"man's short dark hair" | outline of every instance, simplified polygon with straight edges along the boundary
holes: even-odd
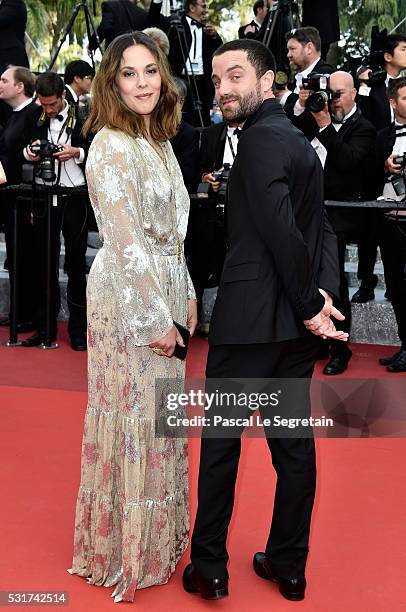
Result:
[[[387,36],[384,47],[384,53],[388,53],[393,56],[395,50],[398,45],[402,43],[406,43],[406,35],[402,34],[391,34]]]
[[[406,77],[402,77],[395,79],[391,79],[387,88],[387,95],[388,99],[392,99],[396,100],[398,95],[399,90],[404,87],[406,87]]]
[[[91,65],[87,62],[83,60],[73,60],[67,64],[65,70],[64,81],[66,85],[71,85],[74,80],[75,76],[82,78],[89,76],[94,76],[94,71]]]
[[[32,73],[28,68],[19,66],[10,65],[7,67],[13,70],[13,78],[15,84],[20,83],[24,84],[24,93],[28,98],[33,97],[35,89],[35,79]]]
[[[321,49],[321,41],[319,32],[316,28],[309,26],[310,27],[305,27],[294,29],[290,31],[286,34],[286,41],[289,41],[290,39],[294,39],[304,46],[309,43],[313,43],[315,48],[318,53]]]
[[[257,14],[259,9],[263,9],[264,7],[264,0],[256,0],[253,6],[253,10],[255,17]]]
[[[186,13],[188,13],[190,9],[190,5],[196,5],[198,2],[198,0],[184,0],[184,9]],[[203,0],[203,2],[207,2],[207,0]]]
[[[218,56],[230,51],[242,51],[246,53],[249,62],[254,68],[258,79],[269,70],[275,71],[275,60],[271,50],[262,43],[258,41],[250,39],[241,39],[228,42],[222,45],[214,52],[213,57]]]
[[[38,76],[36,82],[36,91],[38,95],[45,97],[49,97],[55,95],[59,98],[62,97],[64,90],[64,84],[62,78],[57,74],[53,72],[46,72]]]

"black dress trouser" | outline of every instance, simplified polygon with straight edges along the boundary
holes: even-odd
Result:
[[[86,197],[79,195],[58,197],[58,206],[52,206],[51,217],[51,337],[55,337],[57,330],[57,319],[61,304],[59,278],[60,235],[61,231],[64,237],[65,251],[65,266],[68,277],[67,292],[67,300],[69,312],[68,330],[69,336],[77,336],[86,332],[87,325],[86,312],[86,269],[87,231],[87,206]],[[47,236],[46,204],[43,200],[34,204],[33,222],[34,226],[34,236],[38,258],[39,309],[37,316],[37,327],[40,332],[45,332],[46,309]]]
[[[308,551],[308,542],[316,482],[315,446],[313,437],[291,438],[279,438],[266,435],[277,477],[272,523],[265,551],[274,571],[283,577],[299,577],[304,574]],[[233,509],[235,485],[241,448],[241,437],[227,438],[206,437],[205,427],[202,434],[198,492],[198,508],[191,545],[191,559],[200,574],[207,578],[213,577],[226,578],[228,556],[226,546],[226,539]],[[306,378],[304,392],[300,398],[301,414],[310,415],[309,386],[319,345],[317,337],[308,337],[277,343],[242,345],[222,345],[210,347],[206,372],[206,391],[210,384],[210,379],[239,378]],[[223,407],[216,406],[211,408],[210,414],[221,413]],[[266,410],[261,411],[262,417],[271,417],[271,413]],[[282,417],[283,409],[279,408]]]
[[[386,282],[391,295],[391,301],[398,325],[398,333],[401,343],[402,350],[406,350],[406,216],[400,216],[397,218],[383,216],[381,226],[380,245],[382,260],[384,267]]]

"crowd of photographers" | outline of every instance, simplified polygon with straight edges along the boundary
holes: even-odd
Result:
[[[377,280],[374,269],[379,244],[384,267],[387,290],[396,317],[401,347],[393,357],[379,361],[391,372],[406,372],[406,213],[395,204],[405,196],[406,136],[406,35],[379,33],[379,57],[373,65],[360,67],[355,74],[334,70],[325,60],[329,43],[335,38],[330,33],[321,38],[318,30],[310,25],[292,30],[284,34],[282,54],[291,71],[285,79],[279,73],[274,93],[294,125],[301,130],[317,154],[324,169],[325,200],[360,202],[374,200],[382,196],[394,202],[393,209],[380,210],[362,207],[328,207],[328,213],[338,240],[341,275],[340,296],[335,296],[338,308],[346,315],[344,331],[351,331],[351,306],[345,268],[345,254],[348,243],[358,244],[360,287],[351,300],[362,304],[373,299]],[[17,192],[9,188],[2,192],[1,221],[4,227],[11,286],[14,260],[18,269],[16,293],[18,331],[34,331],[22,344],[27,347],[44,343],[46,300],[51,304],[50,340],[56,339],[60,303],[59,276],[60,234],[64,236],[69,316],[68,330],[73,350],[86,350],[86,253],[89,227],[95,229],[86,191],[84,168],[90,141],[80,132],[88,110],[90,88],[94,72],[90,64],[80,59],[67,65],[64,79],[50,71],[35,78],[26,67],[1,67],[0,98],[12,112],[2,122],[0,137],[0,158],[9,186],[32,180],[31,195],[19,201],[17,226],[18,248],[14,254],[14,215]],[[208,6],[204,0],[186,0],[184,14],[169,18],[161,15],[162,1],[153,0],[148,13],[126,0],[105,3],[97,37],[107,43],[125,30],[145,28],[167,55],[175,78],[183,114],[182,124],[172,143],[191,197],[191,212],[186,247],[190,270],[201,306],[204,289],[218,285],[225,253],[224,228],[224,208],[227,180],[237,152],[241,125],[220,120],[218,114],[236,94],[222,94],[213,112],[214,87],[211,78],[211,56],[223,42],[213,25],[207,22]],[[325,374],[341,374],[348,366],[352,350],[347,343],[334,342],[320,349],[329,360],[323,370]],[[257,0],[254,5],[255,20],[239,29],[239,36],[261,39],[261,32],[272,19],[272,1]],[[56,184],[65,189],[53,198],[50,237],[47,233],[47,197],[42,190]],[[49,287],[46,267],[50,256],[52,280]],[[94,36],[88,44],[91,53],[99,41]],[[27,163],[35,169],[32,178],[27,178]],[[7,317],[0,324],[8,325]]]

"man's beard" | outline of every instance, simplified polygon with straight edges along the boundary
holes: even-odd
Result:
[[[331,115],[335,123],[342,123],[345,116],[345,112],[343,110],[339,109],[335,110],[337,111],[331,110]]]
[[[252,115],[257,111],[262,104],[263,98],[261,94],[260,83],[258,82],[255,90],[254,90],[245,96],[239,96],[231,94],[220,99],[219,103],[224,119],[229,122],[238,123],[243,123]],[[223,107],[223,102],[230,99],[235,99],[239,104],[234,108]]]

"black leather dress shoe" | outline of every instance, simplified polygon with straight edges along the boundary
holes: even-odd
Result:
[[[380,365],[387,366],[391,365],[397,358],[400,355],[401,351],[399,351],[397,352],[391,356],[383,358],[380,358],[378,361]]]
[[[330,360],[326,365],[323,370],[323,374],[328,375],[338,375],[344,372],[347,368],[352,355],[352,352],[345,353],[339,354],[332,356]]]
[[[22,341],[21,345],[25,347],[34,347],[44,343],[46,339],[46,337],[44,333],[39,332],[34,334],[26,339]],[[55,339],[55,337],[52,337],[51,339],[52,343]]]
[[[191,593],[200,593],[203,599],[214,600],[221,599],[228,596],[228,579],[223,579],[214,577],[209,579],[201,577],[197,572],[192,563],[186,566],[183,575],[183,587],[186,592]]]
[[[85,335],[83,334],[84,335],[75,336],[71,336],[70,340],[72,349],[76,351],[86,351],[87,349],[87,340]]]
[[[406,351],[400,351],[397,357],[392,361],[393,362],[386,367],[387,371],[397,373],[406,372]]]
[[[297,578],[283,578],[275,574],[271,569],[264,553],[259,552],[254,555],[253,562],[253,567],[256,574],[260,577],[278,584],[280,593],[287,599],[291,601],[300,601],[304,599],[306,586],[306,580],[304,576]]]
[[[369,283],[362,283],[360,287],[354,294],[351,300],[352,303],[366,303],[370,301],[374,300],[375,296],[374,291],[378,281],[378,278],[375,274],[373,278]]]

